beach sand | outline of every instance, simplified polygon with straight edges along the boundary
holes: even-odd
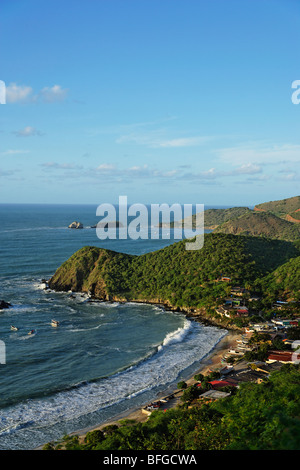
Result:
[[[205,357],[201,362],[199,369],[193,373],[193,376],[186,380],[187,385],[189,386],[195,383],[194,376],[199,373],[205,375],[209,373],[210,371],[219,370],[223,367],[221,360],[224,354],[231,348],[236,346],[236,341],[241,338],[242,333],[229,330],[227,335],[221,339],[208,356]],[[79,442],[83,442],[87,432],[102,429],[106,426],[114,424],[118,424],[119,421],[124,419],[133,420],[136,422],[144,422],[148,419],[149,415],[142,411],[142,407],[139,408],[131,409],[116,416],[115,418],[95,427],[79,431],[72,433],[72,435],[79,435]],[[174,392],[174,398],[165,402],[161,408],[163,410],[176,407],[180,402],[180,398],[183,392],[176,389]],[[169,396],[170,392],[163,394],[156,400],[162,399],[165,396]]]

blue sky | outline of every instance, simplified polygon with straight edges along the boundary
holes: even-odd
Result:
[[[0,202],[53,203],[89,203],[118,202],[119,195],[127,195],[129,203],[188,203],[212,205],[249,205],[299,195],[300,155],[300,106],[292,103],[292,81],[299,80],[300,4],[298,0],[185,0],[0,0],[0,79],[6,83],[6,105],[0,105]]]

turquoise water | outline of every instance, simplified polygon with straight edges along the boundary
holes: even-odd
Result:
[[[101,423],[121,412],[148,402],[196,368],[200,361],[226,333],[220,329],[204,326],[186,319],[184,315],[165,311],[162,307],[132,303],[125,304],[119,303],[88,302],[88,298],[81,294],[57,293],[43,289],[42,278],[49,278],[61,263],[83,246],[91,245],[134,254],[139,254],[162,248],[175,240],[99,240],[91,226],[97,223],[96,206],[48,205],[0,205],[0,298],[10,302],[14,307],[0,312],[0,339],[6,346],[6,364],[0,364],[0,449],[31,449],[71,432]],[[80,220],[86,228],[82,230],[71,230],[66,227],[74,220]],[[50,323],[53,318],[60,322],[59,328],[53,328]],[[19,331],[11,331],[11,325],[17,326]],[[29,330],[34,330],[34,334],[28,335]]]

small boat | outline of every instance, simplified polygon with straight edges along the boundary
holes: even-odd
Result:
[[[244,354],[240,351],[234,349],[230,349],[228,352],[230,354],[237,355],[241,355]]]
[[[17,331],[20,329],[15,326],[11,325],[11,330],[13,331]]]
[[[60,326],[59,325],[59,322],[55,320],[51,320],[51,326],[56,327]]]
[[[233,370],[233,366],[227,366],[223,367],[220,371],[220,374],[224,375],[232,371]]]
[[[28,331],[28,335],[31,335],[35,333],[35,330],[34,329],[29,332]]]

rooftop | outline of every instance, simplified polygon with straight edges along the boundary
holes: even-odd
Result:
[[[210,390],[200,395],[200,398],[213,399],[217,399],[224,398],[231,395],[230,393],[223,392],[215,390]]]

